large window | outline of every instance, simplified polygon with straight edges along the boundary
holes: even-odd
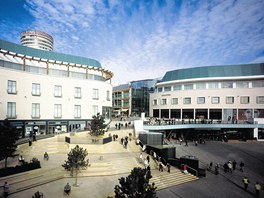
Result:
[[[197,83],[196,85],[196,89],[206,89],[206,83]]]
[[[93,115],[97,115],[98,111],[98,106],[97,105],[93,105],[92,107],[92,111]]]
[[[153,105],[156,106],[157,104],[157,99],[154,99],[153,101]]]
[[[55,85],[54,88],[54,96],[57,97],[62,97],[62,86],[60,85]]]
[[[219,83],[217,82],[211,82],[209,83],[208,84],[208,89],[218,89],[219,87]]]
[[[7,92],[10,94],[16,94],[17,93],[16,82],[17,81],[14,81],[8,80],[8,85]]]
[[[234,104],[234,97],[233,96],[230,96],[226,97],[226,104]]]
[[[182,90],[182,85],[174,85],[173,87],[173,91],[180,90]]]
[[[220,97],[212,97],[211,100],[212,104],[219,104],[220,102]]]
[[[197,100],[197,104],[205,104],[205,97],[198,97]]]
[[[240,99],[241,104],[249,104],[250,102],[250,97],[248,96],[241,96]]]
[[[110,91],[107,90],[107,94],[106,99],[108,101],[112,100],[110,98]]]
[[[257,104],[264,104],[264,96],[257,96],[256,99]]]
[[[74,117],[77,118],[81,118],[81,105],[74,105]]]
[[[264,87],[264,80],[261,80],[257,81],[253,81],[252,84],[253,87]]]
[[[32,118],[40,118],[40,104],[38,103],[32,103],[32,116],[31,114]]]
[[[221,88],[233,88],[233,82],[222,82],[221,84]]]
[[[81,87],[75,87],[74,92],[74,97],[77,98],[81,98],[82,97],[81,92]]]
[[[16,103],[14,102],[8,102],[7,105],[7,118],[16,118]]]
[[[36,83],[32,83],[32,95],[35,96],[40,96],[41,95],[40,90],[40,84]]]
[[[167,91],[171,91],[171,86],[166,86],[168,87],[164,87],[164,91],[167,92]]]
[[[236,87],[239,88],[249,88],[249,82],[246,82],[242,81],[240,82],[236,82]]]
[[[178,104],[178,98],[172,98],[172,105],[174,105]]]
[[[184,84],[184,90],[192,90],[193,88],[193,84]]]
[[[161,88],[163,87],[159,87],[158,90],[158,92],[162,92],[163,89]]]
[[[55,104],[54,107],[54,118],[61,118],[62,116],[62,105],[60,104]]]
[[[184,100],[184,104],[191,104],[191,97],[185,97]]]
[[[167,103],[167,99],[161,99],[161,105],[166,105]]]
[[[93,89],[93,94],[92,92],[93,96],[92,94],[93,99],[99,99],[99,90],[97,89]],[[95,113],[95,115],[96,115],[96,114]]]

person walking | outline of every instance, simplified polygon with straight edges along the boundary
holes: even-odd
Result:
[[[243,172],[244,166],[244,162],[241,161],[240,164],[240,171]]]
[[[236,168],[236,164],[237,164],[236,160],[233,160],[232,164],[233,166],[233,170],[237,169]]]
[[[227,166],[228,164],[228,172],[232,173],[233,168],[232,165],[231,161],[229,159]]]
[[[245,192],[246,191],[248,187],[249,182],[250,183],[249,179],[245,176],[242,181],[243,181],[244,187]]]
[[[218,175],[219,173],[219,169],[220,167],[218,162],[215,167],[215,175]]]
[[[168,173],[170,173],[170,169],[171,167],[169,163],[167,163],[167,169]]]
[[[255,187],[256,192],[256,196],[259,197],[260,192],[261,188],[261,184],[260,186],[259,182],[256,182]]]
[[[140,163],[143,163],[143,156],[141,152],[139,159],[140,157]]]
[[[64,193],[68,195],[70,194],[71,190],[71,185],[70,187],[69,183],[67,183],[64,188]]]
[[[4,198],[8,197],[9,191],[9,184],[6,182],[5,182],[3,187],[4,193]]]

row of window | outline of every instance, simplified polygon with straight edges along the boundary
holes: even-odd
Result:
[[[17,118],[16,111],[16,103],[14,102],[8,102],[7,105],[7,118]],[[36,119],[41,117],[40,110],[40,103],[32,103],[32,111],[31,117]],[[62,104],[54,104],[54,118],[62,118]],[[81,105],[74,105],[74,118],[81,118]],[[97,105],[93,105],[92,107],[92,111],[93,115],[96,115],[98,112],[98,107]]]
[[[7,90],[8,94],[17,94],[17,85],[16,81],[8,80],[8,85]],[[35,96],[40,96],[41,94],[41,88],[39,83],[32,83],[32,95]],[[62,97],[62,86],[60,85],[54,85],[54,97]],[[81,87],[74,87],[74,97],[77,98],[81,98],[82,96],[81,91]],[[93,89],[92,96],[93,99],[99,99],[99,90],[97,89]],[[110,101],[110,91],[107,91],[107,100]]]
[[[250,102],[250,96],[241,96],[240,99],[240,104],[249,104]],[[225,99],[226,104],[234,104],[235,100],[235,97],[231,96],[227,96]],[[220,97],[216,97],[218,96],[214,97],[211,97],[211,104],[219,104],[220,102]],[[264,96],[257,96],[256,99],[256,103],[259,104],[264,104]],[[197,97],[197,104],[205,104],[206,102],[206,98],[204,97]],[[183,100],[183,104],[192,104],[192,98],[190,97],[184,97]],[[174,105],[180,104],[179,103],[179,98],[172,98],[171,100],[171,104]],[[161,99],[160,100],[160,105],[166,105],[168,104],[168,100],[167,98],[163,98]],[[153,106],[158,105],[158,99],[154,99],[153,102]]]
[[[178,90],[190,90],[197,89],[195,90],[210,89],[216,89],[223,88],[221,89],[232,88],[251,88],[264,87],[264,80],[257,80],[251,82],[247,81],[229,82],[203,82],[197,83],[181,84],[177,84],[173,86],[158,87],[156,91],[157,92],[180,91]]]

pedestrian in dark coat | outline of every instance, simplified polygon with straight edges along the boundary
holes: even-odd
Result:
[[[236,168],[236,165],[237,163],[234,159],[232,165],[233,163],[233,170],[237,169]]]

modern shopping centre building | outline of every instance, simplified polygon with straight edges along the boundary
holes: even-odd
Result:
[[[65,54],[23,46],[2,40],[0,40],[0,116],[0,122],[7,118],[10,120],[12,125],[16,126],[21,131],[22,137],[29,135],[33,130],[37,132],[37,135],[42,134],[51,134],[63,131],[68,132],[78,129],[82,130],[89,125],[93,115],[99,113],[106,117],[106,122],[110,122],[112,102],[112,89],[111,80],[113,73],[102,68],[101,64],[96,60],[88,58]],[[22,39],[25,43],[25,34]]]
[[[264,63],[259,64],[233,65],[200,67],[181,69],[167,72],[160,82],[157,83],[155,93],[150,93],[150,117],[154,117],[143,129],[150,131],[166,131],[171,133],[186,134],[193,137],[198,134],[202,133],[216,135],[228,136],[231,138],[242,138],[251,139],[253,138],[264,139]]]

